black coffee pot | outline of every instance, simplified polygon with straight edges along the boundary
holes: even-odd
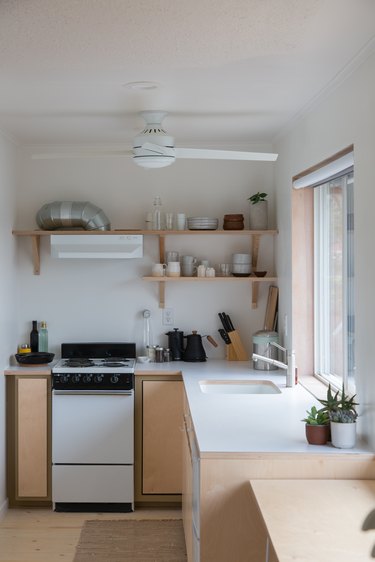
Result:
[[[168,337],[168,346],[170,350],[171,356],[172,361],[178,361],[183,359],[184,349],[184,344],[183,337],[184,339],[183,331],[179,331],[178,328],[174,328],[174,330],[166,333]]]
[[[202,343],[202,336],[198,334],[196,331],[192,331],[192,334],[185,336],[187,340],[187,344],[183,356],[183,360],[187,362],[201,362],[206,361],[207,357]],[[203,337],[207,337],[208,341],[215,347],[217,347],[217,343],[212,337],[208,335]]]

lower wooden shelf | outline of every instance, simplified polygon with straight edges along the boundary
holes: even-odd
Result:
[[[255,277],[257,276],[239,277],[230,276],[224,277],[170,277],[144,276],[143,280],[151,282],[157,282],[159,285],[159,308],[165,308],[165,283],[172,283],[196,282],[201,283],[215,283],[232,282],[239,283],[247,282],[252,285],[252,308],[257,308],[258,298],[258,292],[259,284],[268,283],[273,283],[277,282],[277,277]]]

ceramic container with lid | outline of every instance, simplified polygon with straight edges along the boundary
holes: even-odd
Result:
[[[225,216],[224,214],[223,229],[226,230],[243,230],[244,228],[244,216],[241,214],[226,214]]]
[[[279,343],[279,336],[277,332],[264,330],[261,330],[253,334],[253,353],[254,353],[273,359],[278,359],[278,349],[274,346],[269,344],[272,342]],[[278,367],[264,361],[258,360],[253,362],[253,368],[257,370],[261,370],[265,371],[276,370]]]

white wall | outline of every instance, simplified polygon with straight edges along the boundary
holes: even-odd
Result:
[[[0,517],[4,512],[6,505],[6,473],[5,450],[5,379],[2,373],[3,369],[9,364],[9,355],[14,352],[17,331],[16,326],[17,322],[15,306],[16,296],[15,285],[16,281],[15,266],[15,242],[12,235],[12,228],[14,223],[15,207],[14,151],[13,145],[0,135],[0,261],[1,265],[0,288],[0,362],[2,366],[0,377]]]
[[[257,190],[264,190],[270,194],[271,222],[274,226],[273,163],[180,161],[165,169],[155,170],[140,169],[128,159],[48,160],[39,161],[30,159],[30,151],[25,149],[17,203],[17,228],[36,228],[35,217],[37,211],[44,203],[55,200],[88,200],[102,208],[110,219],[113,228],[144,228],[145,213],[151,209],[154,196],[160,193],[165,210],[185,212],[189,215],[220,217],[220,229],[224,213],[243,213],[247,219],[249,204],[246,199]],[[135,341],[140,347],[142,340],[142,311],[147,308],[151,310],[155,343],[167,344],[165,333],[170,329],[161,324],[161,311],[158,307],[158,288],[156,284],[142,281],[141,276],[150,274],[152,261],[157,261],[158,248],[157,238],[146,237],[145,242],[145,254],[142,260],[58,260],[50,258],[48,238],[42,242],[41,276],[34,276],[32,272],[30,240],[18,239],[18,271],[20,282],[18,298],[22,304],[17,317],[17,343],[28,340],[32,319],[47,320],[51,351],[58,353],[61,342],[70,341],[126,340]],[[166,286],[166,305],[174,309],[175,326],[187,333],[197,329],[200,334],[212,334],[220,345],[216,351],[205,339],[204,343],[208,357],[224,357],[225,347],[217,332],[221,326],[217,314],[220,310],[231,313],[245,343],[250,351],[252,333],[262,328],[268,287],[264,286],[260,291],[260,307],[252,311],[250,283],[229,283],[222,284],[186,283]],[[201,238],[185,237],[167,238],[166,248],[210,259],[214,263],[230,261],[232,252],[250,250],[250,238],[242,235],[239,239],[230,236]],[[267,237],[261,241],[260,268],[273,272],[273,237]],[[256,147],[266,151],[271,147]]]
[[[291,180],[294,175],[321,161],[353,143],[355,162],[355,234],[356,348],[356,379],[362,414],[360,420],[363,432],[369,439],[375,449],[374,405],[375,401],[375,356],[374,333],[375,301],[374,294],[375,254],[372,247],[375,236],[374,212],[375,208],[375,182],[374,165],[375,143],[375,113],[374,109],[375,89],[375,54],[372,54],[349,78],[323,99],[293,126],[291,130],[278,140],[274,148],[280,155],[275,171],[276,183],[276,203],[280,233],[277,241],[278,271],[281,297],[280,308],[280,319],[286,314],[291,318],[291,239]],[[291,325],[287,340],[291,346]]]

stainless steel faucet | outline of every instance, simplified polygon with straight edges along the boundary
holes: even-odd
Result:
[[[295,354],[294,350],[288,350],[275,342],[269,342],[268,345],[272,345],[277,348],[281,350],[285,353],[286,358],[286,362],[284,363],[279,360],[253,353],[252,356],[253,361],[261,360],[278,367],[279,368],[286,370],[286,387],[293,387],[295,384]]]

